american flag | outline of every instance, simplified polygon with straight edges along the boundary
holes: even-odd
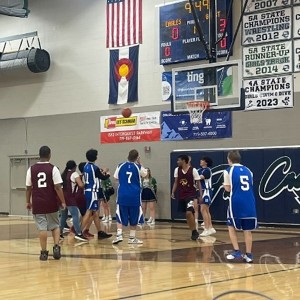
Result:
[[[113,48],[127,46],[142,43],[142,0],[107,0],[106,17],[107,22],[106,37],[106,48]]]

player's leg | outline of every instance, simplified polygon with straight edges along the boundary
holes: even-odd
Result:
[[[68,209],[66,208],[61,210],[60,211],[60,236],[62,240],[64,238],[63,233],[63,231],[66,225],[67,217],[68,219]]]
[[[195,215],[194,204],[194,200],[192,199],[187,199],[185,202],[185,206],[187,223],[189,227],[192,232],[191,239],[193,240],[197,240],[199,236],[198,230],[197,232],[196,228],[195,219],[194,213]]]
[[[144,217],[145,218],[146,218],[147,206],[147,201],[142,201],[142,209]]]
[[[34,217],[35,223],[37,228],[39,232],[39,238],[41,250],[40,255],[40,260],[45,261],[48,259],[47,242],[48,233],[47,232],[47,220],[45,215],[39,214],[35,214]]]
[[[151,222],[147,222],[151,225],[154,225],[155,223],[155,209],[156,201],[151,201],[149,202],[150,218]]]
[[[79,210],[78,210],[77,206],[68,206],[68,209],[73,219],[73,224],[75,231],[75,239],[82,241],[88,241],[88,239],[87,238],[83,236],[80,224]]]
[[[58,245],[59,241],[60,233],[59,218],[59,214],[58,212],[54,212],[46,215],[47,221],[47,225],[48,229],[52,232],[53,242],[54,242],[53,251],[53,258],[57,260],[61,258],[61,247]]]
[[[233,247],[233,251],[225,257],[229,260],[240,260],[242,259],[242,255],[240,250],[239,247],[236,231],[236,229],[240,229],[241,223],[240,225],[240,220],[231,218],[228,218],[227,222],[229,235],[230,239],[231,242]]]
[[[253,230],[257,228],[257,219],[255,218],[251,219],[243,219],[241,220],[242,224],[242,228],[244,233],[244,237],[246,248],[246,253],[243,257],[245,262],[250,263],[252,263],[253,262],[252,245],[253,244],[252,231]]]
[[[199,214],[199,210],[198,199],[194,199],[194,208],[195,212],[194,216],[195,218],[196,230],[198,230],[198,224]]]
[[[108,204],[106,200],[107,199],[101,199],[101,203],[103,207],[104,216],[106,217],[102,218],[102,222],[106,223],[109,222],[109,217]]]
[[[116,210],[116,214],[117,228],[117,232],[116,236],[112,242],[112,244],[117,244],[123,241],[123,232],[122,234],[123,225],[126,226],[128,225],[128,207],[126,206],[121,206],[118,204],[117,203]]]
[[[94,202],[91,209],[93,210],[93,217],[94,223],[98,233],[98,239],[104,239],[109,238],[113,235],[112,234],[108,234],[104,231],[101,229],[100,216],[99,207],[99,203],[98,201],[94,201]]]
[[[138,223],[143,223],[143,214],[142,207],[140,206],[130,206],[128,209],[129,220],[130,226],[130,232],[128,242],[128,244],[143,244],[143,241],[140,240],[136,238],[136,228]]]

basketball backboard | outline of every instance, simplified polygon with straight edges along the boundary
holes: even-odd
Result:
[[[191,101],[209,101],[211,110],[223,111],[230,110],[244,110],[244,106],[245,100],[244,91],[242,87],[242,65],[240,60],[223,62],[176,68],[172,69],[173,96],[172,103],[172,113],[184,113],[188,112],[186,104]]]

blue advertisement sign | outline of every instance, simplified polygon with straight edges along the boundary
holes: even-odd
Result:
[[[231,112],[204,112],[202,124],[192,124],[190,121],[190,114],[173,114],[169,111],[161,111],[161,140],[164,141],[194,140],[197,139],[209,139],[228,138],[232,137],[232,117]]]
[[[300,152],[300,147],[289,147],[285,148],[265,148],[241,149],[242,164],[248,167],[253,173],[258,222],[262,223],[281,224],[300,224],[300,162],[299,158]],[[181,154],[186,154],[191,156],[191,162],[192,166],[198,169],[201,157],[206,156],[211,157],[213,161],[212,172],[212,180],[213,194],[212,203],[210,209],[213,220],[222,221],[226,221],[226,215],[227,211],[229,194],[223,188],[223,171],[228,168],[227,159],[228,150],[196,150],[194,151],[177,151],[171,153],[171,167],[170,171],[171,177],[171,187],[174,181],[173,176],[174,170],[177,166],[177,157]],[[178,212],[178,200],[172,200],[172,219],[185,219],[184,214]]]
[[[171,101],[172,97],[173,97],[172,88],[172,72],[163,72],[162,75],[162,100],[165,101]]]

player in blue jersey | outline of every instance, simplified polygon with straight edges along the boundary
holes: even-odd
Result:
[[[203,157],[200,161],[200,168],[198,169],[198,173],[200,177],[200,181],[202,189],[203,194],[202,197],[202,201],[200,202],[201,208],[201,212],[204,222],[204,231],[199,235],[202,237],[208,236],[216,233],[216,230],[213,228],[210,214],[209,207],[211,203],[212,195],[212,173],[210,167],[211,167],[213,163],[211,158],[209,157]]]
[[[87,210],[83,218],[82,225],[82,229],[84,230],[88,229],[88,226],[92,217],[98,232],[98,239],[102,239],[111,237],[113,235],[108,234],[101,230],[101,227],[99,217],[99,209],[98,194],[100,186],[99,178],[104,180],[110,177],[110,175],[105,173],[101,172],[99,167],[94,164],[97,159],[98,151],[94,149],[91,149],[86,152],[86,157],[88,161],[84,168],[83,172],[84,184],[84,193],[86,201],[86,206]]]
[[[253,174],[248,168],[240,164],[241,157],[238,151],[229,151],[227,159],[230,167],[224,171],[224,189],[230,193],[229,205],[227,215],[227,223],[229,231],[229,234],[234,250],[231,254],[228,254],[226,258],[229,260],[243,260],[248,263],[253,263],[252,246],[252,233],[251,231],[257,228],[257,222],[256,207],[253,186]],[[243,256],[239,248],[237,237],[236,230],[241,230],[244,232],[244,236],[246,247],[246,252]]]
[[[130,233],[128,243],[131,244],[142,244],[143,242],[136,238],[136,228],[139,223],[143,223],[141,196],[141,177],[145,177],[147,175],[147,171],[141,164],[138,151],[134,149],[129,152],[128,161],[119,164],[115,172],[114,177],[118,182],[116,215],[117,225],[117,235],[112,243],[117,244],[123,241],[122,227],[130,225]]]

